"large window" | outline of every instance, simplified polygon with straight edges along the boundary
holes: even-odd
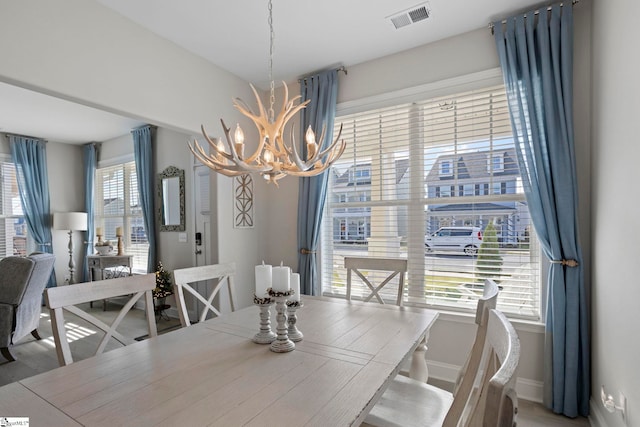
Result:
[[[101,227],[105,235],[102,239],[114,242],[114,249],[117,241],[116,234],[116,227],[122,227],[124,236],[123,235],[124,252],[133,256],[133,272],[146,272],[149,245],[143,219],[142,209],[140,203],[135,165],[134,161],[97,169],[95,183],[95,227]]]
[[[15,255],[23,256],[27,255],[27,227],[23,213],[16,177],[16,170],[14,165],[8,158],[0,158],[0,258]]]
[[[349,143],[347,150],[331,170],[322,235],[322,285],[324,294],[345,295],[346,272],[344,266],[344,256],[407,257],[409,268],[405,303],[472,312],[482,291],[484,278],[495,278],[501,289],[498,307],[514,316],[532,319],[540,319],[539,248],[533,236],[528,208],[523,192],[512,136],[504,86],[493,86],[395,106],[342,115],[336,118],[336,124],[343,123],[343,136]],[[352,295],[368,295],[368,290],[355,288]],[[391,285],[388,292],[390,302],[396,292]]]

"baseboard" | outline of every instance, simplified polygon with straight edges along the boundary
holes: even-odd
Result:
[[[543,397],[543,383],[539,381],[518,377],[516,383],[516,391],[519,398],[533,402],[542,403]],[[462,366],[460,366],[429,360],[427,360],[428,369],[430,378],[448,382],[452,384],[456,381],[459,372]]]
[[[605,420],[605,413],[602,404],[599,399],[592,397],[590,400],[590,414],[588,418],[591,426],[594,427],[609,427]]]

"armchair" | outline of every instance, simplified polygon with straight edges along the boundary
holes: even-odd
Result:
[[[0,260],[0,353],[9,361],[15,361],[8,348],[30,333],[37,339],[41,339],[36,330],[39,324],[42,302],[42,295],[53,269],[55,257],[51,254],[45,253],[34,253],[27,257],[9,256]]]

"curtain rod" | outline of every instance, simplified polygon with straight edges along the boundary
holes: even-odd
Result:
[[[344,72],[345,75],[348,75],[348,71],[345,66],[341,66],[336,70],[339,72]],[[299,78],[298,81],[299,83],[305,80],[315,74],[316,73]]]
[[[48,143],[48,140],[47,140],[43,138],[33,136],[16,134],[12,133],[5,133],[5,136],[8,140],[10,136],[20,137],[38,140],[44,142],[44,143]]]
[[[490,29],[492,36],[494,33],[494,23],[489,23],[488,25],[489,31]],[[578,3],[581,0],[572,0],[572,6]],[[546,7],[546,11],[551,11],[552,7],[551,5]],[[537,11],[534,11],[534,15],[539,15],[539,10],[535,10]],[[501,24],[506,24],[507,20],[505,19],[501,21]],[[560,5],[562,8],[564,4],[561,1]]]

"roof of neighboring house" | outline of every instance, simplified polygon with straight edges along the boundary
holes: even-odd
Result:
[[[356,185],[361,186],[371,184],[371,172],[368,177],[364,177],[356,180],[350,178],[354,175],[350,172],[356,169],[361,170],[367,170],[371,171],[371,163],[358,163],[358,164],[350,166],[346,171],[340,174],[333,172],[336,177],[334,180],[334,187],[351,187]],[[400,184],[406,175],[409,168],[409,158],[404,158],[402,159],[396,160],[396,167],[395,171],[396,175],[395,184]]]
[[[519,175],[519,170],[514,149],[505,149],[492,151],[486,150],[469,153],[440,155],[427,175],[426,180],[427,183],[439,182],[452,180],[456,178],[454,174],[443,176],[440,175],[440,166],[442,162],[448,160],[453,162],[454,172],[457,171],[457,179],[483,180],[490,177],[487,166],[488,156],[491,152],[492,155],[504,155],[504,169],[501,171],[494,171],[493,176],[508,176]]]
[[[509,206],[505,204],[491,203],[467,203],[463,204],[453,204],[433,205],[429,205],[429,212],[467,211],[484,211],[507,210],[516,210],[515,206]]]

